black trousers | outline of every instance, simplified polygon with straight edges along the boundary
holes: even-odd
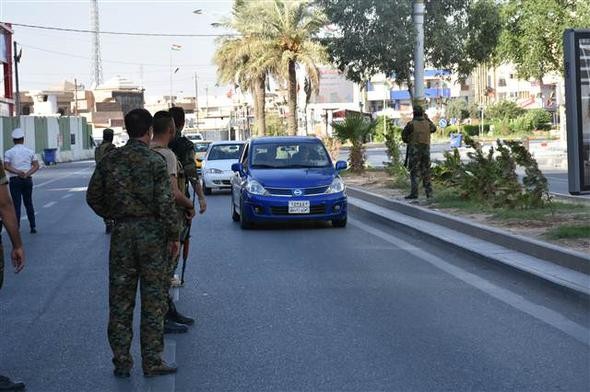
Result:
[[[11,177],[9,182],[11,196],[15,207],[17,221],[20,227],[21,207],[21,203],[24,203],[31,230],[36,227],[35,217],[35,213],[32,201],[33,182],[31,178],[24,179],[19,177]]]

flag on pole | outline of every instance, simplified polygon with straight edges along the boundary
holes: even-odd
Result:
[[[171,49],[172,50],[177,51],[181,50],[182,46],[178,44],[172,44]]]

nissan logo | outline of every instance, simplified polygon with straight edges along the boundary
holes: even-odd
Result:
[[[296,189],[293,191],[293,195],[298,197],[299,196],[303,195],[303,191],[300,189]]]

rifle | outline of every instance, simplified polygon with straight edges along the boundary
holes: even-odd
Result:
[[[192,220],[189,220],[185,228],[182,233],[183,235],[181,236],[183,263],[181,270],[181,286],[184,286],[184,278],[185,274],[186,264],[188,258],[190,247],[190,234],[192,226]],[[192,200],[193,204],[193,210],[195,205],[195,195],[196,193],[193,188],[193,196]],[[189,182],[187,178],[187,181],[190,185],[190,180]]]
[[[410,143],[406,144],[406,150],[404,163],[404,167],[408,168],[409,164],[409,152],[410,148],[409,144]]]

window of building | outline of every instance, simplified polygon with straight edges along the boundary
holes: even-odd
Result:
[[[499,87],[505,87],[507,86],[506,79],[504,78],[499,78],[499,79],[498,83]]]

